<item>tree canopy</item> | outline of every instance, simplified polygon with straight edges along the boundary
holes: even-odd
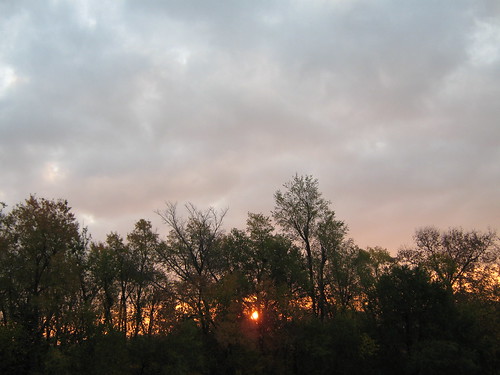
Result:
[[[188,202],[182,212],[174,202],[157,211],[169,232],[162,238],[147,219],[139,219],[127,234],[109,233],[104,241],[93,241],[87,229],[80,227],[68,202],[31,196],[11,209],[0,204],[0,372],[22,374],[328,374],[332,373],[383,374],[498,374],[500,352],[498,238],[493,229],[485,232],[453,228],[443,231],[429,226],[416,230],[414,247],[402,248],[395,258],[383,247],[360,248],[348,234],[347,224],[337,219],[329,201],[322,197],[316,178],[296,175],[275,193],[275,208],[269,215],[249,212],[246,228],[222,229],[226,210],[201,209]]]

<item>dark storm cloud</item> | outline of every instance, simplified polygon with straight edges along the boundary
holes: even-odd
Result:
[[[426,225],[498,228],[500,173],[498,167],[500,60],[500,11],[497,1],[443,1],[424,3],[420,1],[303,0],[285,1],[56,1],[7,1],[0,3],[0,143],[1,171],[0,199],[12,205],[31,194],[67,198],[97,237],[113,229],[125,234],[139,217],[157,220],[152,212],[168,200],[230,208],[226,225],[244,226],[246,211],[271,211],[274,192],[295,173],[318,176],[323,192],[360,244],[395,247],[410,240],[415,227]]]

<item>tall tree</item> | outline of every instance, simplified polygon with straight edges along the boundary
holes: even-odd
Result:
[[[134,286],[132,293],[132,302],[134,309],[134,315],[132,331],[133,336],[137,336],[139,332],[151,334],[154,323],[155,310],[158,304],[158,295],[157,290],[162,287],[158,285],[161,274],[157,268],[156,258],[158,253],[163,245],[159,239],[158,234],[152,230],[151,222],[141,219],[135,225],[134,230],[127,235],[128,245],[134,268],[133,280]],[[146,319],[144,315],[146,306],[148,315]],[[147,319],[147,329],[144,323]]]
[[[310,176],[303,176],[295,175],[292,180],[284,184],[285,191],[275,191],[275,205],[273,216],[277,223],[294,239],[302,243],[306,258],[309,280],[309,295],[314,313],[324,317],[325,300],[324,295],[324,267],[327,261],[327,249],[320,244],[318,231],[323,222],[323,236],[326,237],[326,230],[334,231],[327,236],[333,238],[342,237],[346,230],[344,225],[334,219],[335,214],[329,207],[330,202],[324,199],[318,187],[318,180]],[[315,267],[316,263],[320,267]]]
[[[78,252],[83,249],[79,246],[81,242],[78,224],[66,200],[50,200],[31,196],[24,203],[16,205],[4,218],[0,236],[3,244],[1,248],[2,272],[3,280],[7,276],[9,281],[2,293],[8,297],[7,309],[3,310],[5,320],[17,324],[25,330],[33,347],[37,347],[42,339],[55,344],[59,342],[62,336],[75,328],[67,324],[66,318],[72,309],[72,305],[79,290]],[[36,369],[40,358],[33,354],[30,359],[30,365]]]
[[[343,285],[347,288],[351,287],[353,280],[352,276],[356,274],[355,263],[353,259],[357,257],[358,249],[352,240],[344,240],[347,230],[346,225],[341,221],[336,220],[333,211],[329,211],[319,224],[317,233],[320,251],[319,257],[316,261],[318,269],[318,294],[319,292],[318,307],[320,317],[324,318],[326,314],[331,313],[331,300],[346,308],[348,304],[347,300],[340,297],[347,295],[344,293],[334,293],[334,291],[340,292],[340,286]],[[328,298],[327,293],[328,288],[332,298]]]
[[[129,313],[130,297],[133,289],[134,263],[128,247],[121,236],[117,232],[113,232],[108,234],[105,245],[113,260],[112,262],[117,268],[117,279],[119,294],[117,321],[117,327],[122,332],[128,332],[129,328]]]

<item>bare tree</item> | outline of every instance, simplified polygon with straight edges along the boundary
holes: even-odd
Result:
[[[179,281],[177,285],[185,291],[190,291],[183,303],[189,305],[200,321],[203,331],[207,333],[213,321],[211,317],[209,291],[211,285],[219,280],[218,264],[216,249],[221,232],[221,226],[227,209],[219,212],[212,208],[203,211],[198,209],[190,203],[185,206],[188,213],[187,219],[180,216],[177,211],[177,205],[173,203],[167,203],[164,210],[156,212],[170,228],[166,246],[158,250],[158,254],[163,263],[176,275]]]
[[[498,259],[499,250],[498,243],[498,238],[495,232],[490,230],[484,233],[475,230],[465,231],[461,228],[452,228],[443,232],[434,227],[425,227],[416,231],[414,236],[416,247],[403,249],[398,252],[399,260],[408,264],[424,266],[440,281],[450,288],[463,289],[467,283],[468,276],[480,266],[495,263]]]

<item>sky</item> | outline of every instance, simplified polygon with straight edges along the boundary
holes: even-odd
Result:
[[[38,197],[67,199],[79,219],[97,241],[113,230],[125,236],[140,218],[150,220],[161,235],[167,230],[154,210],[165,208],[165,202],[192,203],[199,208],[228,208],[223,227],[244,229],[248,212],[272,214],[275,192],[296,174],[316,177],[322,193],[359,246],[382,246],[394,252],[402,245],[411,244],[415,229],[430,225],[443,229],[458,226],[468,230],[500,229],[500,3],[496,0],[240,0],[142,0],[0,0],[0,199],[11,208],[35,193]]]

